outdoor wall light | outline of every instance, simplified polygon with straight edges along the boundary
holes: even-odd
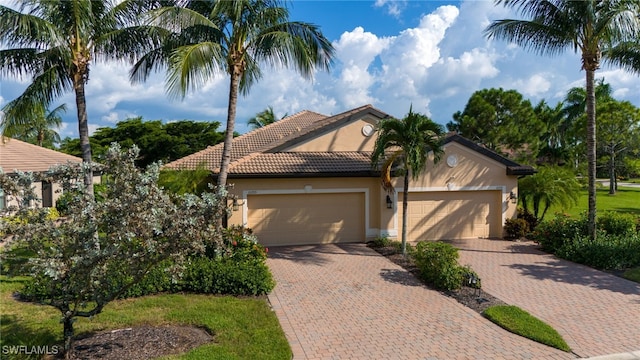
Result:
[[[389,195],[387,195],[386,198],[386,204],[388,209],[392,209],[393,207],[393,201]]]
[[[509,198],[514,204],[517,203],[517,197],[516,195],[512,190],[509,195]]]
[[[244,204],[240,201],[239,201],[237,197],[234,197],[232,203],[232,210],[234,211],[238,211],[240,206]]]

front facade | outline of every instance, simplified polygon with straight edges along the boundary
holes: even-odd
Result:
[[[380,236],[398,237],[402,222],[402,177],[394,178],[396,191],[389,195],[382,189],[379,170],[371,167],[370,156],[375,144],[377,122],[390,116],[368,105],[333,116],[304,111],[234,139],[228,183],[233,185],[229,192],[237,199],[229,223],[251,227],[261,243],[268,246],[370,241]],[[409,241],[479,237],[500,238],[505,220],[516,216],[516,205],[511,198],[517,194],[517,177],[534,172],[531,167],[523,167],[457,135],[451,135],[445,140],[443,160],[436,164],[430,163],[418,180],[410,182],[408,214]],[[202,164],[215,174],[218,170],[222,148],[220,144],[166,165],[174,169],[193,169]]]

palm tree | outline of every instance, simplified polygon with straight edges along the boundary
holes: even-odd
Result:
[[[257,129],[273,123],[279,120],[275,114],[272,106],[270,106],[261,112],[257,113],[256,116],[248,120],[248,125],[250,125],[252,129]],[[283,118],[287,116],[286,113]]]
[[[184,97],[188,90],[198,88],[220,72],[226,74],[230,81],[226,131],[217,185],[226,185],[227,174],[235,125],[238,91],[246,95],[253,83],[261,78],[261,65],[293,67],[306,78],[311,78],[316,68],[329,69],[334,50],[331,44],[322,34],[317,26],[302,22],[290,22],[288,8],[281,6],[280,0],[218,0],[202,1],[192,0],[179,7],[166,7],[150,13],[150,18],[159,26],[164,25],[167,30],[164,45],[148,52],[134,67],[131,73],[132,82],[146,80],[151,71],[167,65],[167,90],[170,95]]]
[[[29,113],[24,115],[32,117],[27,123],[20,123],[20,116],[11,112],[16,109],[11,102],[3,107],[4,117],[0,125],[0,132],[5,136],[15,138],[42,146],[46,143],[51,146],[60,141],[60,135],[52,128],[59,128],[62,124],[62,119],[61,114],[66,112],[67,108],[65,103],[50,111],[40,104],[36,104],[36,107]]]
[[[529,212],[529,206],[533,206],[533,214],[538,221],[542,221],[548,210],[552,206],[558,205],[565,209],[567,209],[577,204],[580,194],[581,185],[573,172],[556,166],[542,166],[535,175],[525,177],[519,180],[518,187],[521,202],[525,211]]]
[[[0,71],[5,74],[32,76],[31,83],[19,97],[9,103],[5,111],[12,115],[12,123],[26,125],[32,120],[31,111],[46,106],[65,93],[73,90],[75,95],[79,133],[83,162],[91,164],[91,159],[85,86],[89,79],[90,64],[100,60],[119,59],[135,60],[135,56],[151,44],[156,37],[148,33],[145,27],[129,27],[140,13],[156,5],[157,1],[126,0],[116,1],[68,0],[64,1],[22,0],[17,11],[0,5],[0,41],[10,48],[0,50]],[[91,170],[85,174],[84,182],[87,188],[87,194],[93,195],[93,176]]]
[[[582,0],[578,1],[564,0],[496,0],[496,4],[501,4],[514,9],[530,20],[503,19],[495,21],[484,30],[488,37],[508,40],[541,54],[555,55],[567,49],[571,49],[581,54],[582,68],[586,73],[587,154],[588,170],[588,221],[590,238],[595,239],[596,233],[596,124],[594,79],[595,73],[603,60],[631,71],[640,72],[640,46],[638,42],[640,35],[640,2],[636,0]]]
[[[392,167],[397,166],[399,171],[404,175],[403,195],[402,238],[402,254],[406,256],[408,201],[409,176],[416,180],[426,168],[431,152],[433,156],[433,162],[437,164],[443,152],[442,143],[443,127],[422,114],[414,113],[411,108],[403,120],[391,119],[382,120],[378,125],[378,135],[371,158],[372,164],[376,169],[383,160],[384,162],[381,169],[383,188],[390,193],[394,191],[393,185],[391,181],[391,173]]]

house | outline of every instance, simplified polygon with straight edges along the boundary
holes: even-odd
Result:
[[[395,178],[395,192],[389,195],[382,189],[379,171],[371,166],[370,157],[376,138],[376,124],[390,115],[367,105],[336,115],[328,116],[310,111],[303,111],[234,139],[228,181],[230,194],[236,197],[228,224],[239,224],[252,228],[261,243],[268,246],[330,243],[335,242],[365,242],[380,236],[397,238],[401,228],[403,178]],[[445,139],[443,160],[436,165],[430,164],[417,181],[410,181],[408,213],[408,241],[464,238],[501,238],[505,220],[516,216],[517,177],[533,173],[533,168],[515,163],[458,135],[450,135]],[[216,174],[219,168],[223,144],[218,144],[168,164],[164,168],[186,170],[204,166]]]
[[[5,173],[10,174],[16,171],[27,172],[46,172],[52,166],[65,164],[69,162],[79,163],[83,160],[80,158],[11,138],[3,137],[0,140],[0,169]],[[41,203],[33,205],[45,207],[54,207],[57,199],[61,196],[61,187],[59,184],[46,182],[39,182],[35,184],[36,188],[36,194],[39,194],[41,198]],[[8,199],[0,188],[0,211],[11,205],[16,199]]]

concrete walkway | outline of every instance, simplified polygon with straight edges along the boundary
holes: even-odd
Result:
[[[406,271],[362,244],[270,248],[268,263],[278,284],[268,297],[291,345],[295,359],[447,359],[572,359],[574,355],[523,338],[505,331],[456,301],[427,288]],[[482,267],[481,274],[490,270]],[[636,301],[633,305],[637,309],[640,304]],[[492,283],[488,274],[485,281]],[[635,301],[632,295],[627,301]],[[628,321],[639,321],[637,317]]]
[[[483,290],[510,304],[517,305],[551,325],[560,332],[575,354],[581,357],[593,357],[611,354],[619,354],[606,359],[629,359],[634,354],[640,354],[640,284],[633,282],[584,266],[562,260],[538,250],[536,244],[529,242],[517,242],[476,239],[451,242],[460,249],[460,263],[470,265],[481,276]]]

